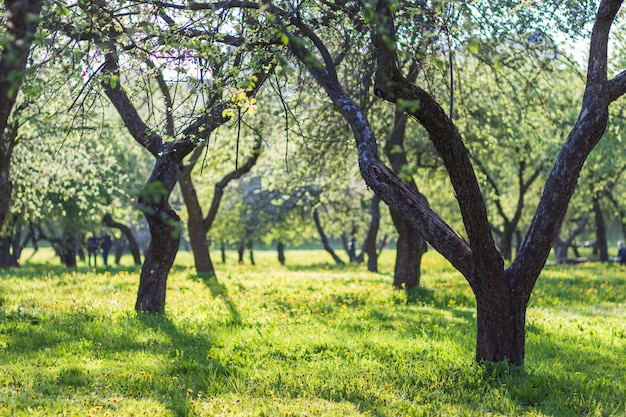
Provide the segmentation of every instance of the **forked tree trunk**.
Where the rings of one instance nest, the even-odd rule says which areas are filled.
[[[476,360],[495,362],[506,360],[515,365],[523,365],[525,312],[530,295],[544,265],[577,184],[577,180],[586,159],[605,132],[609,117],[608,105],[626,93],[626,70],[609,80],[607,76],[609,31],[623,2],[618,0],[601,0],[591,34],[587,78],[580,113],[555,162],[524,240],[514,261],[505,270],[503,260],[495,245],[488,220],[486,205],[463,139],[450,118],[436,100],[428,92],[406,79],[400,70],[394,21],[395,1],[378,0],[372,22],[374,51],[377,61],[374,90],[377,96],[397,105],[421,123],[442,160],[455,193],[464,223],[466,238],[460,236],[418,196],[406,187],[394,173],[379,160],[376,137],[363,111],[343,89],[338,79],[334,62],[320,38],[312,39],[317,49],[323,52],[323,64],[313,58],[305,42],[289,42],[288,47],[326,92],[336,108],[351,126],[359,156],[359,167],[367,185],[400,214],[466,278],[477,299],[477,318],[478,330]]]
[[[231,118],[223,111],[235,103],[222,101],[219,92],[209,101],[215,103],[204,111],[181,132],[180,138],[173,141],[166,141],[144,122],[119,82],[115,83],[103,80],[102,85],[107,96],[118,112],[129,132],[135,140],[155,157],[156,163],[151,175],[139,199],[140,208],[148,222],[151,234],[151,240],[141,272],[137,301],[135,307],[137,311],[160,312],[164,310],[167,276],[176,256],[178,249],[181,228],[180,219],[168,203],[169,197],[179,178],[183,159],[196,148],[200,142],[207,141],[213,131]],[[104,54],[103,74],[120,80],[118,45],[112,40],[103,40],[98,46]],[[257,85],[245,92],[252,97],[268,75],[263,71],[257,74]],[[160,72],[157,78],[166,102],[171,103],[171,96]],[[173,133],[173,117],[171,106],[167,106],[167,131]],[[91,17],[98,20],[107,19],[104,15],[94,13]],[[113,23],[109,21],[101,24]]]
[[[231,181],[238,179],[249,172],[257,162],[261,152],[262,139],[259,135],[252,150],[252,155],[248,157],[243,164],[227,174],[215,185],[212,201],[205,218],[191,177],[192,171],[205,148],[201,146],[196,147],[189,160],[188,164],[184,166],[181,172],[179,181],[184,200],[188,213],[188,230],[197,272],[206,274],[215,275],[215,270],[210,255],[207,236],[217,215],[226,188]],[[251,254],[252,263],[253,258]]]

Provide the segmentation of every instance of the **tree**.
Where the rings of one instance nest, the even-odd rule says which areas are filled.
[[[604,0],[599,5],[591,35],[587,78],[580,114],[557,158],[545,185],[544,191],[527,233],[512,264],[506,268],[492,236],[485,203],[463,138],[452,121],[435,98],[423,89],[407,80],[398,64],[398,34],[395,22],[399,3],[387,0],[380,0],[367,10],[372,27],[372,39],[378,56],[374,90],[377,96],[403,109],[426,129],[448,172],[464,222],[467,238],[461,237],[430,208],[405,186],[397,176],[379,160],[376,138],[363,111],[343,89],[336,75],[335,61],[324,43],[302,19],[302,12],[296,15],[276,7],[269,7],[275,23],[287,38],[290,51],[324,89],[336,108],[351,125],[359,155],[360,170],[368,186],[415,227],[426,240],[464,275],[475,295],[477,304],[477,333],[476,360],[495,362],[507,360],[511,363],[521,365],[524,359],[526,309],[531,292],[544,265],[575,188],[580,171],[586,158],[601,138],[606,128],[609,105],[626,92],[626,71],[609,80],[607,72],[607,47],[610,29],[622,1]]]
[[[545,262],[572,195],[584,161],[601,138],[607,125],[609,104],[624,94],[626,87],[626,71],[609,80],[607,76],[607,46],[610,28],[621,5],[621,1],[601,1],[592,32],[587,81],[580,114],[563,147],[548,178],[538,207],[527,234],[513,263],[505,269],[492,238],[481,193],[460,134],[433,98],[418,87],[407,83],[397,67],[396,52],[392,46],[396,33],[389,1],[379,1],[376,6],[380,17],[374,39],[379,51],[379,64],[376,80],[377,95],[391,102],[418,100],[419,108],[407,109],[428,131],[446,166],[456,192],[468,236],[468,241],[447,232],[445,239],[424,232],[426,239],[462,272],[472,288],[477,299],[478,327],[476,359],[490,361],[508,360],[512,363],[522,364],[524,356],[524,336],[525,310],[533,287]],[[397,205],[400,197],[406,193],[374,162],[365,167],[363,159],[373,156],[368,152],[363,152],[361,158],[364,177],[370,182],[372,188]],[[421,229],[443,232],[447,231],[437,217],[413,204],[402,204],[405,217],[423,216]],[[382,36],[390,37],[386,43]]]
[[[1,9],[3,16],[0,20],[6,29],[0,42],[0,183],[0,232],[2,231],[4,222],[8,213],[11,199],[12,189],[10,170],[12,155],[17,142],[19,121],[15,120],[11,122],[10,117],[16,103],[27,65],[29,56],[39,22],[43,0],[5,0]]]
[[[220,70],[219,59],[212,61],[225,51],[214,43],[241,45],[241,38],[198,30],[179,30],[179,24],[193,24],[193,19],[179,12],[173,17],[155,7],[146,16],[144,6],[138,5],[134,13],[128,13],[124,5],[110,5],[102,1],[79,3],[85,21],[82,25],[62,26],[69,36],[80,41],[94,42],[98,49],[97,54],[85,56],[86,65],[92,65],[100,59],[98,79],[105,94],[117,111],[131,136],[155,158],[153,170],[138,199],[138,206],[147,220],[152,238],[144,259],[135,310],[160,313],[164,309],[168,274],[178,250],[181,231],[181,220],[169,203],[169,197],[178,181],[184,158],[209,139],[212,132],[231,118],[234,110],[246,104],[267,76],[269,58],[258,51],[259,60],[237,63],[253,70],[236,72],[241,75],[230,80],[233,84],[215,82],[205,86],[203,77],[199,79],[186,75],[185,64],[193,62],[206,73]],[[201,89],[207,87],[208,92],[201,100],[200,108],[191,107],[191,115],[186,107],[178,108],[180,118],[186,121],[186,125],[174,139],[166,134],[171,131],[167,124],[173,117],[166,107],[164,125],[149,126],[129,92],[133,73],[123,71],[130,62],[147,69],[152,66],[146,62],[159,58],[163,67],[182,74],[183,81],[191,85],[197,84]],[[135,48],[138,34],[143,33],[144,39],[159,39],[156,43]],[[206,15],[218,24],[226,16]],[[160,19],[165,26],[164,30],[152,19]],[[185,93],[193,95],[197,89],[191,88]],[[160,116],[162,112],[152,112],[149,116]],[[151,92],[149,79],[146,91]],[[138,16],[144,16],[138,22],[134,19]],[[203,22],[210,28],[210,22]]]
[[[215,274],[208,248],[207,236],[216,218],[226,187],[233,181],[248,173],[256,163],[261,153],[262,137],[258,136],[250,155],[241,166],[237,166],[231,171],[225,175],[215,184],[212,201],[205,217],[192,181],[192,171],[204,150],[204,146],[198,146],[190,157],[189,162],[185,164],[181,172],[179,181],[188,214],[188,231],[196,267],[197,273]]]

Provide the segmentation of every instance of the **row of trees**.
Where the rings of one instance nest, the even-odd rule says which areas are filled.
[[[609,35],[622,1],[543,3],[478,2],[358,1],[167,2],[140,0],[111,4],[103,1],[43,2],[4,1],[6,30],[0,58],[0,92],[8,98],[1,107],[0,212],[4,252],[13,246],[13,262],[25,235],[57,242],[60,254],[69,260],[83,229],[95,226],[106,212],[129,223],[133,216],[129,202],[134,202],[148,224],[151,237],[142,267],[136,310],[156,312],[164,308],[168,274],[181,241],[181,205],[198,272],[214,274],[207,239],[248,242],[263,235],[283,247],[315,230],[337,261],[342,262],[327,243],[327,230],[342,238],[350,261],[362,261],[367,253],[369,268],[374,271],[381,237],[392,233],[381,219],[380,201],[388,205],[398,244],[394,286],[410,288],[419,285],[420,261],[427,242],[461,272],[476,295],[478,328],[476,360],[524,362],[525,310],[533,288],[554,242],[563,246],[572,236],[559,237],[559,231],[593,213],[597,230],[603,231],[608,204],[621,220],[626,210],[621,199],[621,111],[608,108],[626,92],[626,73],[620,71],[623,62],[608,60]],[[584,39],[589,32],[589,56],[585,79],[577,73],[579,66],[567,57],[557,39]],[[607,258],[606,237],[598,233],[601,257]],[[564,223],[572,197],[574,202],[570,222]],[[365,185],[355,173],[357,165]]]

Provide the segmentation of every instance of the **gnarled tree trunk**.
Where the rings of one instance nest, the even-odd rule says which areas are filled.
[[[171,151],[162,153],[157,159],[152,175],[143,190],[138,200],[138,205],[147,220],[152,238],[145,255],[144,263],[140,276],[140,281],[135,309],[139,311],[150,312],[162,312],[165,305],[167,278],[176,256],[179,245],[182,226],[179,217],[169,204],[168,199],[177,181],[181,164],[180,157]]]

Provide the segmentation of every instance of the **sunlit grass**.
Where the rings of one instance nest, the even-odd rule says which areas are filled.
[[[531,416],[626,415],[624,393],[626,389],[626,325],[624,309],[626,270],[616,265],[587,264],[547,268],[538,282],[528,311],[526,367],[521,370],[504,366],[488,368],[474,363],[475,331],[474,299],[468,285],[441,257],[431,251],[424,257],[422,288],[410,298],[392,288],[393,251],[383,251],[380,275],[355,266],[337,268],[323,251],[287,252],[287,267],[279,267],[275,252],[256,252],[257,266],[239,265],[230,251],[227,265],[220,264],[216,253],[217,279],[196,276],[188,253],[181,253],[169,281],[165,315],[136,315],[133,310],[139,272],[126,261],[121,267],[91,268],[81,265],[74,271],[44,264],[47,255],[42,251],[16,271],[0,271],[0,416],[107,416],[240,416],[341,416],[524,415]]]

